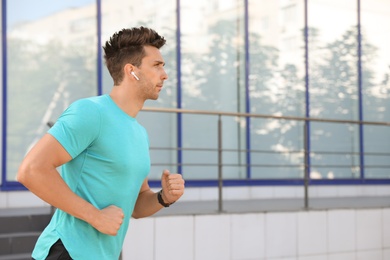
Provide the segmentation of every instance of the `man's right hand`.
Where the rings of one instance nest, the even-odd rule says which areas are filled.
[[[99,211],[99,212],[98,216],[94,219],[93,223],[89,223],[100,232],[109,235],[113,236],[117,235],[118,231],[120,228],[124,218],[124,214],[121,208],[117,207],[118,206],[111,205]]]

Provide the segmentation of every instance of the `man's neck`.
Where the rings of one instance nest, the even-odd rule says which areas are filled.
[[[128,87],[122,86],[118,85],[120,86],[114,86],[110,94],[110,96],[117,106],[121,109],[127,114],[132,117],[135,118],[140,110],[141,110],[143,106],[145,101],[138,98],[136,98],[136,94],[130,92]]]

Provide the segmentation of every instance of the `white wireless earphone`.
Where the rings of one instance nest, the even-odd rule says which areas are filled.
[[[138,76],[136,75],[134,71],[131,71],[131,74],[136,78],[134,79],[139,80]]]

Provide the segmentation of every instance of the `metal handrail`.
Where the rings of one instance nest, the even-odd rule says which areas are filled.
[[[308,201],[308,193],[309,177],[308,162],[310,154],[316,153],[321,155],[321,151],[312,152],[308,153],[307,132],[307,122],[335,123],[365,125],[390,126],[390,122],[369,121],[353,120],[331,119],[316,118],[310,117],[287,116],[273,115],[249,113],[229,112],[216,111],[169,108],[143,107],[142,111],[151,112],[159,112],[168,113],[185,114],[208,115],[213,115],[218,116],[218,149],[212,149],[206,148],[207,151],[218,151],[218,163],[213,165],[218,166],[218,211],[223,212],[222,197],[223,180],[222,171],[222,151],[233,151],[236,149],[222,149],[222,122],[221,117],[224,116],[236,117],[253,118],[260,118],[271,119],[286,120],[301,121],[305,122],[304,127],[304,147],[303,151],[294,151],[297,153],[304,153],[304,164],[298,164],[297,167],[304,167],[305,171],[304,176],[304,206],[307,210],[309,206]],[[205,150],[201,148],[184,148],[180,147],[175,149],[180,150]],[[373,154],[386,156],[386,153],[364,153],[364,155]],[[267,152],[265,151],[249,150],[255,152]],[[361,155],[360,151],[359,153],[347,153],[350,154],[354,154]],[[320,165],[316,165],[316,167],[325,167]],[[280,153],[286,153],[286,151],[280,151]],[[240,166],[246,166],[246,164],[240,164]],[[332,152],[323,152],[327,154]],[[244,151],[248,152],[248,150],[239,150]],[[343,167],[352,167],[350,166],[342,166]],[[270,151],[277,153],[278,151]],[[338,154],[341,152],[333,152]],[[382,166],[386,168],[390,166]],[[337,167],[342,167],[339,164]],[[265,166],[268,167],[272,165]]]
[[[368,121],[352,120],[332,119],[328,119],[308,117],[286,116],[269,115],[265,114],[247,113],[219,111],[199,110],[168,108],[145,107],[141,110],[144,111],[157,112],[176,113],[191,114],[224,116],[247,117],[258,118],[277,119],[281,119],[297,121],[308,121],[330,123],[337,123],[358,124],[371,125],[390,126],[390,122]]]

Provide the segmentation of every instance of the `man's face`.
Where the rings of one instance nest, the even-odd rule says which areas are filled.
[[[139,68],[139,72],[137,72],[139,79],[138,83],[140,88],[140,94],[145,100],[150,99],[155,100],[157,99],[162,88],[164,82],[168,77],[164,69],[165,62],[160,52],[157,48],[150,46],[146,46],[144,47],[146,55],[142,60],[141,66]]]

